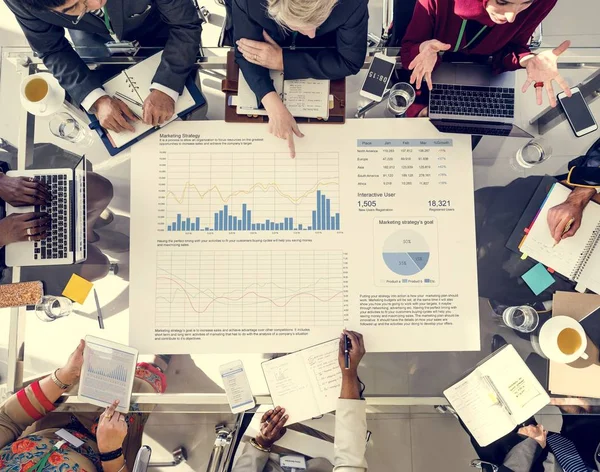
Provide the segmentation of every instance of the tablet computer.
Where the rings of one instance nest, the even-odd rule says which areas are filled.
[[[79,385],[78,400],[103,407],[109,406],[116,400],[120,401],[117,411],[124,414],[129,411],[138,355],[137,349],[93,336],[86,336],[85,341],[84,360]]]

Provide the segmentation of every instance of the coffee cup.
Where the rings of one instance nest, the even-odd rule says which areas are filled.
[[[547,321],[542,327],[539,336],[539,344],[542,351],[546,357],[555,362],[567,364],[571,363],[581,358],[588,359],[588,355],[585,353],[587,346],[587,337],[583,328],[579,322],[572,318],[565,316],[556,316]]]
[[[22,104],[27,111],[34,115],[47,116],[60,110],[65,98],[65,93],[56,80],[50,73],[37,73],[26,77],[21,83],[20,96]]]

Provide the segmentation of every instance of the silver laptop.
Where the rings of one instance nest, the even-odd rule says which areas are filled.
[[[508,72],[497,75],[492,74],[490,66],[459,63],[441,63],[432,74],[433,88],[430,94],[429,111],[430,120],[439,131],[446,132],[479,135],[490,135],[518,137],[533,137],[531,134],[514,125],[515,113],[516,73]]]
[[[16,207],[6,204],[6,214],[37,212],[45,212],[50,215],[51,223],[51,228],[46,239],[41,241],[29,241],[13,243],[6,246],[6,265],[11,267],[16,266],[36,266],[72,264],[84,261],[87,256],[86,232],[87,212],[86,161],[84,155],[73,169],[41,169],[22,171],[10,171],[6,175],[24,177],[32,177],[46,184],[52,199],[46,206],[34,206]]]

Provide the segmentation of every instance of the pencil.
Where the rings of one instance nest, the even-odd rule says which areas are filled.
[[[104,325],[103,318],[99,301],[96,289],[94,287],[94,295],[95,301],[97,308],[97,316],[100,329],[104,329]]]
[[[571,228],[575,220],[574,218],[571,218],[567,223],[561,235],[562,236],[564,236]],[[557,243],[556,241],[555,244],[554,243],[553,248],[557,246],[560,241],[560,239]]]

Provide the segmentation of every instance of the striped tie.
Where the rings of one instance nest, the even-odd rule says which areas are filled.
[[[559,434],[552,434],[547,437],[547,442],[551,450],[564,472],[588,472],[588,469],[572,441]]]
[[[98,9],[96,10],[92,10],[87,13],[89,13],[101,19],[102,20],[104,20],[104,12],[102,9]]]

